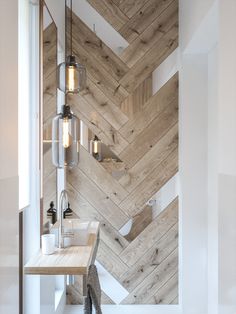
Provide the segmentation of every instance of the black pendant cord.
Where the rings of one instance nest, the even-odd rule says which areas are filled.
[[[65,0],[65,44],[64,42],[65,48],[65,54],[64,59],[65,57],[65,62],[67,62],[67,0]],[[67,103],[67,94],[65,90],[65,103]],[[65,89],[66,87],[66,73],[65,74]],[[64,70],[66,71],[66,69]]]
[[[71,15],[70,13],[70,25],[71,23],[70,28],[70,45],[71,55],[73,55],[72,46],[72,23],[73,25],[72,20],[72,0],[70,2],[71,13],[70,11]]]

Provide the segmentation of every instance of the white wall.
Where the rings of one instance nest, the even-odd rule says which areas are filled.
[[[0,213],[1,217],[0,222],[0,313],[4,313],[13,314],[18,313],[18,285],[19,281],[18,276],[19,269],[18,260],[18,244],[19,236],[18,232],[19,216],[19,209],[18,191],[19,187],[18,180],[18,0],[3,0],[0,3],[0,69],[1,67],[0,76]]]
[[[218,132],[219,140],[218,153],[219,157],[218,162],[218,178],[219,182],[218,187],[219,217],[219,229],[218,233],[219,243],[219,314],[234,314],[236,311],[236,226],[236,148],[236,78],[236,60],[235,56],[236,52],[236,38],[235,34],[236,28],[236,1],[232,0],[222,1],[219,1],[219,88]]]
[[[182,254],[181,259],[182,299],[183,313],[210,314],[216,314],[218,309],[218,269],[217,265],[218,251],[217,239],[218,227],[217,204],[217,151],[217,72],[218,65],[217,52],[217,35],[218,12],[217,1],[192,1],[180,0],[180,77],[180,169],[181,209],[181,216],[182,232],[181,236]]]

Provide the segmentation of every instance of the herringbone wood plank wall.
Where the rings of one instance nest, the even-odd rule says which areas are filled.
[[[178,304],[178,202],[177,198],[163,211],[153,219],[152,208],[146,205],[148,200],[168,182],[178,172],[178,74],[174,75],[156,94],[152,95],[152,72],[178,47],[178,0],[87,0],[128,42],[129,46],[118,56],[75,15],[73,15],[73,39],[74,53],[87,69],[87,88],[81,94],[68,97],[74,113],[123,161],[122,175],[114,179],[111,171],[98,162],[81,146],[79,166],[67,172],[67,189],[70,195],[71,206],[78,216],[85,219],[92,219],[101,221],[101,238],[97,259],[103,266],[127,291],[127,297],[122,300],[120,304]],[[44,121],[45,137],[50,126],[50,120],[55,111],[52,92],[56,81],[48,76],[46,80]],[[48,193],[53,190],[54,171],[51,165],[50,151],[45,151],[45,179]],[[83,303],[80,280],[78,277],[76,284],[68,289],[68,303],[76,304]],[[130,233],[123,237],[119,231],[131,218],[133,222]],[[113,300],[103,292],[102,299],[103,303],[114,304]]]
[[[116,179],[81,146],[80,161],[77,168],[68,171],[67,181],[72,207],[80,218],[100,220],[101,224],[101,239],[97,259],[103,266],[128,292],[127,297],[122,300],[121,304],[174,304],[178,302],[178,199],[175,200],[153,220],[151,208],[145,204],[163,185],[177,173],[178,169],[178,74],[174,75],[156,94],[152,95],[152,72],[178,47],[178,0],[147,0],[143,1],[125,0],[87,0],[130,44],[119,57],[75,15],[73,15],[73,41],[74,53],[87,69],[87,89],[78,95],[70,96],[69,101],[78,117],[124,162],[123,175]],[[82,302],[79,282],[68,290],[68,302],[75,304]],[[122,236],[119,230],[130,218],[134,219],[130,233],[126,236]],[[114,304],[113,300],[103,293],[103,303]]]

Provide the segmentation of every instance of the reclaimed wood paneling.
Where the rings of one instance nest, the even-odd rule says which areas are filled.
[[[114,175],[117,166],[111,162],[108,167],[94,159],[85,149],[81,148],[79,166],[67,172],[67,182],[72,208],[80,218],[100,221],[101,226],[100,243],[97,258],[103,267],[127,290],[128,295],[120,304],[178,304],[178,198],[174,199],[156,218],[151,207],[146,204],[178,171],[178,74],[175,74],[154,96],[152,92],[152,72],[178,47],[178,0],[101,0],[87,0],[130,44],[119,56],[114,52],[83,22],[73,14],[73,41],[74,53],[80,62],[87,67],[87,88],[82,92],[67,99],[73,110],[89,129],[101,139],[120,160],[119,175]],[[78,282],[68,297],[73,304],[81,302]],[[110,304],[115,302],[109,296],[103,294],[103,303]],[[50,101],[50,87],[47,96]]]

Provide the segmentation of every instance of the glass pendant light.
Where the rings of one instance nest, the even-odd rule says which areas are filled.
[[[101,140],[95,135],[94,139],[90,141],[90,152],[96,160],[101,161],[102,161],[102,149]]]
[[[52,122],[52,160],[54,165],[59,168],[69,167],[72,168],[78,164],[79,158],[79,119],[72,113],[69,105],[62,105],[62,112],[55,117]]]
[[[57,71],[58,83],[58,88],[65,93],[70,93],[74,94],[78,93],[83,90],[86,86],[86,68],[81,64],[76,61],[76,57],[73,55],[72,38],[72,0],[71,0],[70,5],[70,55],[66,57],[66,62],[61,63],[58,67]]]

